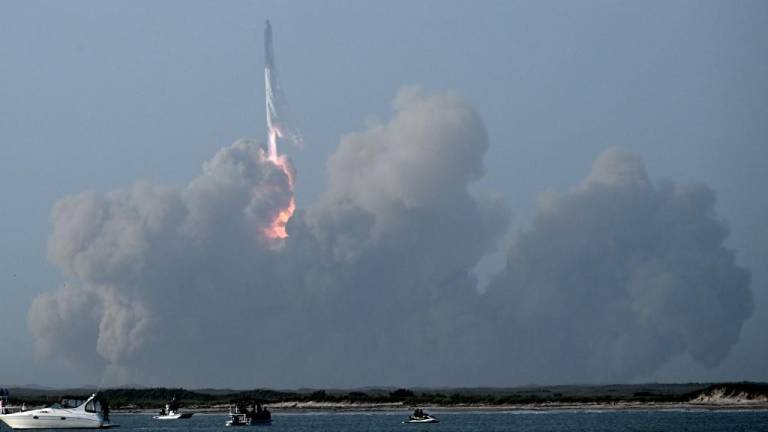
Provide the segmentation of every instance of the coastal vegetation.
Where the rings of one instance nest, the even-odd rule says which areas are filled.
[[[312,408],[370,406],[439,406],[444,407],[591,404],[614,404],[625,403],[646,404],[699,402],[708,403],[731,400],[760,403],[768,401],[768,383],[741,382],[712,384],[705,383],[665,384],[532,386],[508,388],[456,388],[434,389],[414,388],[410,389],[368,388],[351,390],[309,389],[290,391],[263,389],[246,390],[212,389],[189,390],[181,388],[116,388],[101,390],[101,395],[109,400],[112,408],[120,410],[134,410],[155,409],[174,397],[182,406],[194,409],[217,409],[239,400],[252,400],[289,407]],[[84,397],[96,391],[92,388],[58,390],[45,388],[10,388],[11,403],[25,403],[30,406],[46,405],[67,397]]]

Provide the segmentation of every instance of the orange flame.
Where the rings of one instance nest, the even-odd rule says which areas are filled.
[[[288,207],[280,211],[275,219],[269,227],[264,230],[266,236],[272,239],[285,239],[288,235],[286,229],[287,223],[295,211],[295,199],[291,197]]]
[[[282,136],[278,128],[271,128],[269,131],[268,156],[268,160],[280,168],[286,174],[291,194],[290,202],[286,208],[280,210],[270,225],[264,231],[265,235],[271,239],[285,239],[288,235],[285,227],[296,209],[295,200],[293,195],[294,179],[293,172],[288,163],[286,155],[277,155],[277,138]]]

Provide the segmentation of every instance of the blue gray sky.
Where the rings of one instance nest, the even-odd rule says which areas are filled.
[[[298,172],[295,190],[298,208],[307,209],[306,233],[322,245],[324,233],[345,231],[333,209],[337,202],[352,202],[375,221],[407,216],[392,216],[388,192],[371,204],[365,186],[380,184],[374,179],[337,174],[351,163],[389,170],[421,185],[443,178],[455,189],[429,189],[426,196],[395,193],[407,208],[414,201],[426,214],[485,214],[486,198],[500,205],[498,226],[472,239],[456,236],[451,248],[466,250],[467,256],[451,256],[416,268],[435,280],[424,292],[455,283],[453,270],[479,276],[479,282],[460,283],[481,290],[525,284],[525,291],[504,298],[513,303],[548,301],[528,292],[550,283],[507,275],[537,260],[526,257],[525,244],[545,236],[540,231],[572,228],[540,220],[542,202],[555,193],[558,206],[589,218],[577,201],[594,192],[586,178],[602,178],[594,184],[618,184],[600,174],[609,166],[639,163],[652,184],[666,178],[678,185],[705,185],[717,201],[702,205],[701,217],[716,220],[730,231],[722,246],[735,252],[735,265],[750,273],[751,307],[742,307],[724,353],[714,362],[701,361],[692,342],[660,353],[647,367],[606,376],[585,371],[557,370],[562,382],[768,380],[768,344],[763,330],[768,326],[768,204],[764,188],[768,179],[768,4],[759,1],[543,2],[482,1],[306,2],[259,1],[197,2],[8,1],[0,3],[0,190],[4,198],[0,218],[0,383],[63,386],[105,382],[105,371],[114,368],[106,382],[240,387],[236,377],[217,377],[216,370],[188,370],[170,377],[145,366],[166,353],[146,341],[126,360],[99,344],[91,331],[60,336],[79,339],[88,356],[62,354],[56,346],[41,354],[39,342],[51,328],[32,330],[45,313],[29,314],[34,300],[67,284],[80,287],[108,285],[147,315],[151,335],[161,313],[189,316],[191,312],[153,308],[154,295],[122,286],[119,277],[83,275],[74,259],[49,257],[49,241],[69,212],[51,214],[54,205],[66,196],[79,196],[72,206],[87,207],[82,191],[103,197],[115,190],[130,190],[136,182],[184,188],[199,179],[202,164],[241,137],[265,141],[262,34],[265,19],[272,21],[280,80],[304,136],[304,149],[286,148]],[[394,371],[366,380],[364,371],[341,375],[249,377],[241,385],[314,386],[481,384],[511,385],[543,381],[516,352],[537,341],[524,337],[508,352],[478,351],[489,359],[510,358],[508,369],[521,365],[521,373],[450,382],[452,364],[424,380]],[[347,153],[350,148],[393,148],[405,135],[404,152],[423,136],[410,123],[415,117],[446,128],[445,137],[463,136],[478,146],[448,145],[424,166],[425,177],[398,169],[399,157],[359,160]],[[731,318],[727,311],[708,320],[704,306],[692,322],[668,324],[690,333],[717,334]],[[279,354],[258,364],[273,371],[282,356],[301,355],[331,366],[333,352],[298,353],[266,338]],[[506,328],[498,334],[535,331],[536,325],[513,321],[522,312],[511,307],[498,322],[479,324]],[[436,305],[435,328],[454,321],[459,329],[473,327],[455,317],[458,302]],[[379,250],[348,250],[334,244],[327,249],[369,258],[371,275],[391,256]],[[684,298],[667,312],[698,304],[697,283],[675,292]],[[366,281],[363,275],[343,267],[327,279]],[[383,309],[407,300],[409,294],[395,290],[380,302]],[[92,326],[69,318],[49,324],[53,327],[99,327],[100,314]],[[579,316],[584,310],[544,306],[541,313]],[[329,320],[323,330],[345,339],[347,326]],[[298,259],[294,255],[279,257],[252,250],[254,260]],[[363,361],[389,346],[385,341],[358,355]],[[294,296],[311,296],[276,275],[270,285],[290,284]],[[481,167],[442,171],[459,159]],[[565,358],[577,354],[565,351],[543,348],[541,354]],[[432,268],[456,259],[456,268],[432,274]],[[88,315],[103,308],[103,290],[94,306],[83,306]],[[699,193],[670,192],[671,196],[696,201]],[[306,311],[294,311],[271,322],[307,316]],[[652,345],[677,344],[678,333]],[[383,294],[358,298],[341,293],[352,302],[364,302]],[[291,335],[298,329],[276,325],[275,331]],[[621,147],[622,156],[605,155],[606,148]],[[666,200],[661,186],[648,200]],[[649,248],[642,256],[665,253],[668,249]],[[205,338],[186,341],[188,347],[205,345]],[[456,337],[446,330],[426,339]],[[399,236],[382,242],[397,250]],[[425,361],[416,354],[402,368]],[[458,222],[442,234],[467,229]],[[212,307],[194,320],[222,312]],[[456,114],[463,123],[458,126],[444,118]],[[350,336],[347,340],[371,340],[370,334]],[[420,85],[416,97],[402,87]],[[302,251],[301,258],[312,265],[318,261]],[[424,245],[427,256],[442,243]],[[165,270],[179,272],[188,267],[168,265]],[[228,283],[251,283],[245,272],[237,281]],[[352,190],[343,184],[360,184],[363,192]],[[453,173],[468,181],[453,185]],[[305,236],[302,224],[291,239]],[[705,268],[712,262],[703,259],[693,264]],[[401,286],[422,285],[405,278]],[[718,301],[730,295],[726,285]],[[591,304],[604,304],[596,293]],[[395,340],[399,330],[381,340]],[[609,355],[596,361],[619,361]],[[458,329],[460,337],[477,338]],[[307,301],[313,311],[323,306]],[[325,346],[342,347],[336,339]]]

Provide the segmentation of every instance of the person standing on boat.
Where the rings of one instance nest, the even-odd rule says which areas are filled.
[[[109,416],[110,411],[108,399],[103,399],[101,402],[103,419],[107,422],[109,422],[110,421]]]

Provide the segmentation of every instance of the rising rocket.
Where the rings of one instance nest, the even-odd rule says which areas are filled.
[[[274,52],[272,29],[270,22],[267,19],[264,32],[264,47],[265,63],[264,68],[267,130],[270,137],[270,146],[276,146],[276,138],[282,138],[290,141],[294,144],[301,146],[303,141],[300,132],[292,123],[289,118],[287,104],[285,97],[281,89],[279,84]],[[276,156],[276,148],[272,147],[269,152],[272,157]]]
[[[264,68],[265,86],[266,116],[268,145],[266,159],[281,169],[286,177],[291,195],[287,206],[278,209],[270,225],[264,229],[264,234],[271,239],[285,239],[288,235],[286,229],[286,225],[296,209],[295,199],[293,195],[294,179],[295,172],[286,154],[279,154],[277,146],[278,138],[286,139],[300,145],[302,141],[298,129],[291,126],[291,122],[286,121],[286,109],[285,100],[278,83],[274,55],[272,29],[269,21],[267,19],[264,34],[264,44],[265,64]]]
[[[264,32],[264,42],[265,64],[264,68],[265,84],[266,110],[266,116],[267,128],[270,132],[275,130],[275,123],[279,123],[279,119],[277,107],[278,88],[276,78],[276,70],[274,60],[274,52],[272,34],[272,29],[269,20],[267,20]]]

